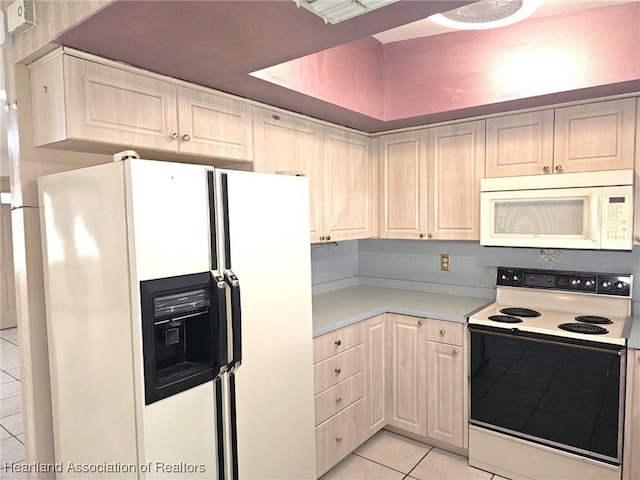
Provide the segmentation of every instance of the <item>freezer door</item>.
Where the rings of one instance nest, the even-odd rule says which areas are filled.
[[[315,479],[315,451],[310,268],[308,182],[306,178],[244,172],[216,170],[218,191],[224,193],[227,213],[217,246],[224,249],[225,272],[232,285],[236,279],[242,293],[237,295],[236,324],[241,319],[241,330],[235,325],[236,333],[241,333],[233,346],[232,358],[236,367],[229,385],[231,389],[235,383],[235,407],[237,418],[237,454],[239,479]]]

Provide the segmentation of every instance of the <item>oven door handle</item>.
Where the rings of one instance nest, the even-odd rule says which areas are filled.
[[[621,357],[625,355],[625,346],[613,345],[609,348],[582,344],[569,337],[558,337],[558,340],[552,340],[528,332],[524,332],[516,328],[510,330],[506,333],[502,331],[496,331],[490,327],[483,328],[473,324],[468,324],[469,331],[487,335],[514,339],[517,338],[538,343],[555,345],[562,344],[579,349],[614,355]]]

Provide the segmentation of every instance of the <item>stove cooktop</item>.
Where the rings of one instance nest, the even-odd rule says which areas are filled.
[[[469,323],[504,329],[513,330],[621,345],[626,345],[626,341],[631,325],[630,319],[631,307],[632,277],[628,275],[599,274],[499,268],[497,273],[495,302],[471,316]]]
[[[594,341],[623,345],[626,345],[626,337],[630,328],[630,321],[628,316],[607,314],[606,318],[611,322],[599,325],[577,321],[575,312],[571,312],[537,309],[541,315],[534,317],[527,317],[507,316],[500,312],[506,308],[512,308],[508,305],[495,303],[470,316],[469,323],[478,324],[511,330],[516,329],[529,332]],[[559,326],[568,324],[579,325],[576,327],[563,328]],[[511,317],[513,320],[503,320],[499,317]],[[602,315],[597,317],[606,317]]]

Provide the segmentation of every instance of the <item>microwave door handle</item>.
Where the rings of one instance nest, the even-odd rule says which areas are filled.
[[[595,193],[591,195],[591,200],[592,204],[591,209],[591,220],[590,218],[591,225],[590,240],[593,242],[599,242],[600,240],[601,217],[600,204],[600,193]]]

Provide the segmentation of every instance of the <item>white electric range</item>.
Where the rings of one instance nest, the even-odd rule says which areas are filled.
[[[626,340],[631,329],[632,276],[627,274],[606,274],[498,268],[496,280],[496,302],[470,316],[470,396],[469,461],[471,465],[511,478],[545,479],[549,478],[607,480],[619,480],[621,470],[626,360]]]

